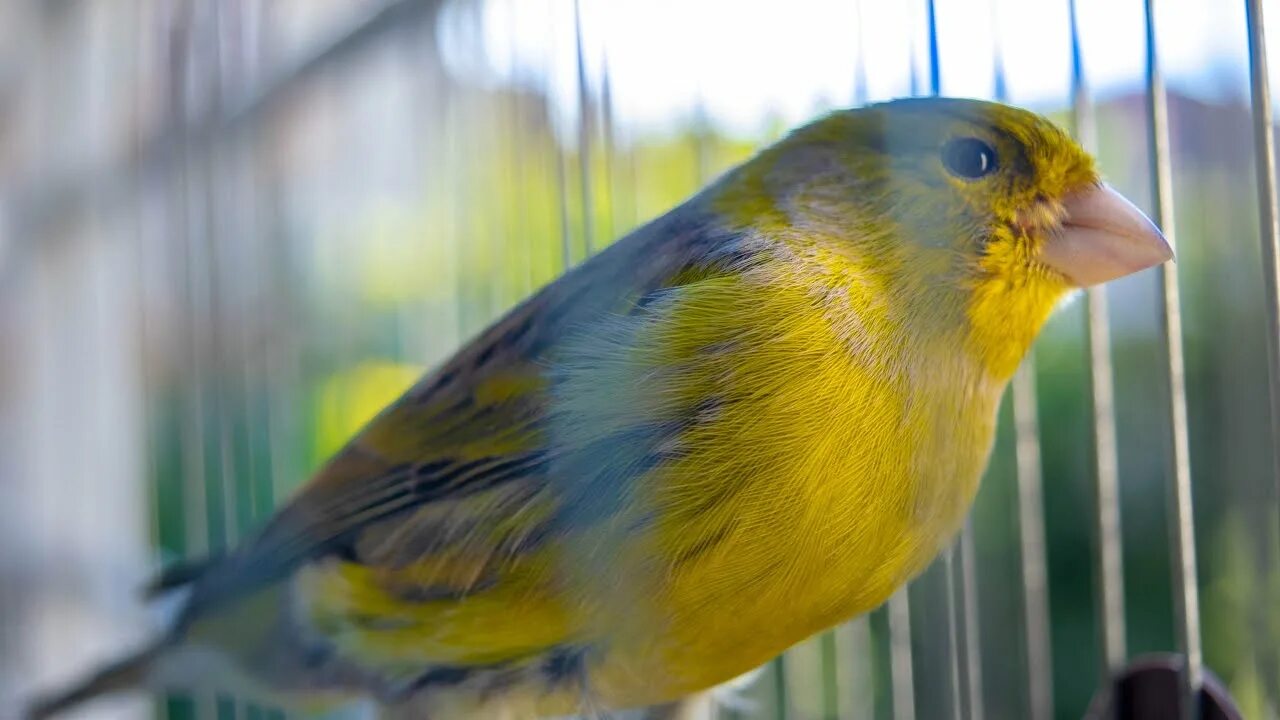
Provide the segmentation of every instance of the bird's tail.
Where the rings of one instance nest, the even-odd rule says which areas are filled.
[[[167,640],[161,640],[137,652],[106,665],[91,676],[60,692],[36,700],[27,710],[26,720],[45,720],[95,698],[133,689],[139,689],[145,686],[156,660],[165,651],[169,644]]]

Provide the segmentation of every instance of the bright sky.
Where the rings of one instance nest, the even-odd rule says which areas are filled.
[[[866,67],[866,98],[876,100],[910,94],[914,52],[919,92],[927,91],[926,0],[580,0],[587,81],[597,92],[607,64],[617,117],[624,127],[655,128],[691,117],[700,102],[712,121],[730,131],[753,133],[773,116],[791,125],[826,107],[854,104],[858,61]],[[936,0],[943,93],[988,98],[993,92],[995,48],[1002,50],[1011,102],[1032,105],[1061,105],[1068,96],[1070,55],[1067,0]],[[547,84],[567,119],[577,111],[577,79],[573,3],[568,0],[486,0],[481,11],[482,38],[462,37],[456,29],[467,24],[446,22],[441,36],[448,61],[458,70],[495,79]],[[1161,61],[1170,87],[1203,95],[1247,95],[1247,48],[1243,0],[1158,0],[1156,20]],[[1082,52],[1088,81],[1095,92],[1104,95],[1142,86],[1144,67],[1143,2],[1139,0],[1078,0]],[[1266,5],[1272,57],[1280,57],[1280,0],[1269,0]],[[458,51],[463,47],[483,47],[484,57]]]

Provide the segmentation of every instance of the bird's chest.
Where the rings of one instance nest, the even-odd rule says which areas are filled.
[[[971,498],[990,440],[994,401],[968,384],[954,342],[926,348],[869,306],[858,312],[827,312],[840,303],[813,293],[811,285],[769,285],[769,293],[738,277],[711,288],[684,291],[664,322],[635,331],[650,351],[627,353],[568,377],[559,397],[599,414],[599,422],[576,422],[562,431],[575,447],[604,446],[592,440],[633,415],[670,434],[658,442],[607,444],[613,454],[596,463],[604,467],[646,468],[627,484],[628,504],[606,526],[621,537],[619,543],[585,543],[589,548],[626,548],[605,566],[592,565],[592,586],[612,591],[599,622],[613,649],[597,675],[598,686],[614,686],[620,699],[642,691],[626,679],[637,678],[671,696],[721,682],[762,663],[807,636],[875,607],[928,561],[959,524]],[[599,386],[626,390],[609,405],[582,403]],[[619,447],[634,447],[634,455],[618,455]]]
[[[659,597],[664,605],[669,656],[663,659],[675,678],[706,680],[712,674],[730,677],[768,659],[811,634],[878,606],[899,586],[925,566],[958,527],[971,502],[990,445],[994,410],[947,396],[914,394],[911,388],[869,380],[844,367],[857,392],[817,373],[795,380],[794,396],[768,398],[731,423],[736,437],[706,437],[682,462],[671,467],[667,486],[685,489],[677,498],[667,498],[659,542],[663,565],[670,569]]]

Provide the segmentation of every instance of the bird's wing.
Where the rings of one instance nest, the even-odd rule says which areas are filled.
[[[506,485],[535,489],[545,473],[545,456],[537,426],[545,405],[545,384],[537,359],[553,328],[537,329],[536,318],[549,310],[546,292],[518,308],[379,414],[270,519],[267,525],[240,548],[192,573],[169,571],[177,580],[194,579],[195,588],[187,613],[189,620],[228,599],[286,577],[302,564],[330,556],[364,561],[365,531],[412,517],[417,509],[436,502],[457,503],[467,497]]]
[[[487,567],[520,550],[536,547],[549,530],[557,489],[548,489],[548,474],[557,452],[546,431],[556,357],[570,337],[591,333],[602,318],[615,316],[651,294],[709,272],[727,245],[702,219],[677,211],[628,236],[520,305],[382,412],[327,464],[246,544],[216,561],[167,576],[195,583],[183,622],[189,623],[226,601],[289,576],[302,567],[331,558],[368,569],[386,584],[404,580],[403,568],[412,567],[420,580],[404,592],[418,597],[446,597],[485,584]]]

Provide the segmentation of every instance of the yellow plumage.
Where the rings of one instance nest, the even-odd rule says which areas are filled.
[[[742,674],[815,632],[875,607],[927,564],[956,531],[971,501],[991,444],[997,405],[1008,379],[1057,301],[1082,278],[1114,277],[1163,260],[1168,247],[1100,184],[1091,159],[1060,131],[1031,113],[988,103],[939,99],[898,102],[830,116],[794,133],[668,214],[633,233],[525,302],[383,411],[244,547],[193,571],[171,573],[160,585],[191,584],[191,598],[179,624],[156,647],[90,681],[73,699],[133,683],[164,685],[164,662],[192,647],[209,648],[270,692],[303,697],[332,692],[369,696],[405,716],[438,718],[478,713],[523,717],[650,705],[676,700]]]

